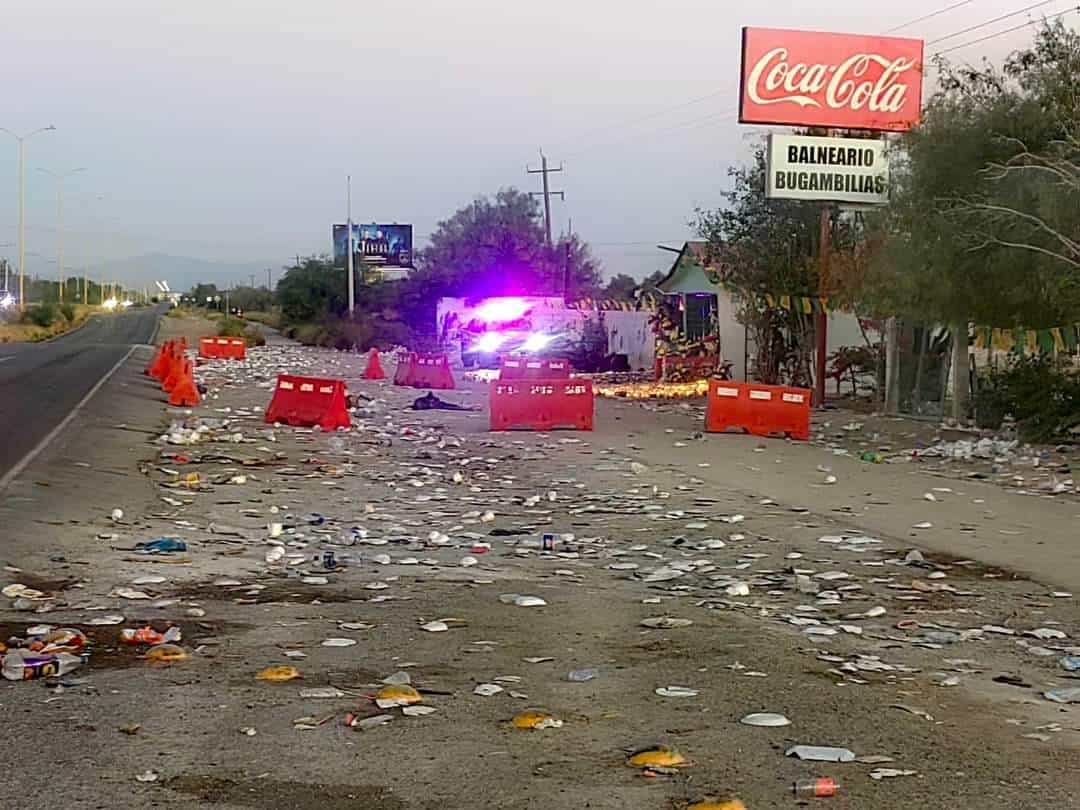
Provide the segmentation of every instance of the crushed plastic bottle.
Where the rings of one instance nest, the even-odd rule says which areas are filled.
[[[7,680],[18,681],[61,676],[73,671],[83,663],[83,657],[64,652],[53,654],[42,654],[13,649],[4,656],[2,674]]]

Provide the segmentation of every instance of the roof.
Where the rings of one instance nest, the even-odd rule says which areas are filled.
[[[715,249],[706,241],[686,241],[667,274],[656,286],[662,291],[667,293],[667,287],[680,270],[699,268],[703,273],[707,270],[718,264],[715,260]]]

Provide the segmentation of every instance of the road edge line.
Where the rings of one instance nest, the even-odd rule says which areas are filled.
[[[100,316],[100,313],[92,313],[85,318],[83,322],[74,328],[42,340],[32,342],[39,344],[48,344],[59,341],[61,339],[78,332],[89,324],[92,319]]]
[[[7,472],[0,479],[0,493],[4,492],[8,487],[55,439],[74,419],[90,400],[131,356],[138,346],[131,346],[128,350],[117,362],[76,404],[66,417],[57,425],[34,447]]]

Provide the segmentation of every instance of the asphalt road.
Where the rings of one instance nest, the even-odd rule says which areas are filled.
[[[133,345],[150,343],[162,308],[146,308],[112,315],[96,316],[79,330],[48,343],[0,345],[0,480],[50,433],[86,395],[128,352]]]

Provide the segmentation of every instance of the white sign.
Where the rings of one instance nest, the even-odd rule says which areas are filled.
[[[769,144],[767,170],[766,197],[776,199],[813,200],[880,205],[888,202],[889,169],[883,140],[832,138],[771,134]]]

